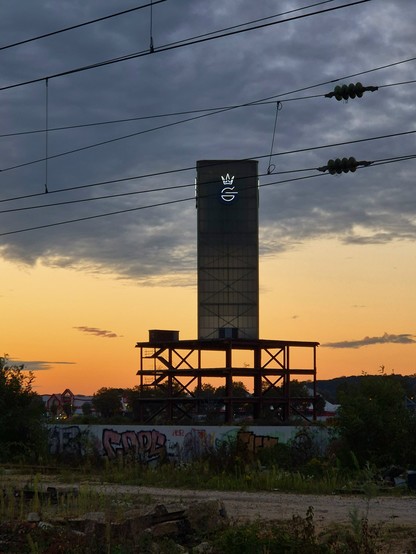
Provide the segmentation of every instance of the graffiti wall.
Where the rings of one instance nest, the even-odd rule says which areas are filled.
[[[143,464],[157,464],[163,461],[184,462],[199,458],[211,450],[222,448],[238,439],[242,441],[251,452],[255,453],[264,448],[272,447],[279,442],[285,443],[299,435],[300,428],[291,426],[242,428],[233,426],[203,426],[199,427],[179,426],[144,426],[66,425],[49,425],[49,448],[52,455],[84,456],[91,450],[111,460],[128,457]],[[315,433],[324,446],[328,440],[325,429],[319,428],[309,428],[308,433]]]

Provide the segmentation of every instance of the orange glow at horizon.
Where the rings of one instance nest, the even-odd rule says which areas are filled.
[[[174,329],[180,331],[180,339],[196,339],[197,315],[196,286],[146,286],[109,275],[38,265],[32,268],[19,266],[3,260],[2,283],[0,298],[2,317],[0,324],[3,353],[15,360],[46,369],[35,370],[35,390],[41,394],[57,393],[69,388],[76,394],[92,394],[102,387],[130,388],[138,384],[139,352],[135,343],[148,341],[148,329]],[[413,333],[416,308],[416,295],[414,291],[416,260],[412,244],[403,241],[385,245],[344,245],[334,240],[315,240],[274,257],[262,257],[260,261],[260,338],[320,342],[317,352],[318,380],[353,374],[378,373],[383,365],[386,373],[412,374],[416,372],[416,344],[379,343],[353,348],[331,347],[327,344],[362,340],[366,337],[382,337],[385,333],[395,335]],[[252,363],[242,356],[238,363]]]

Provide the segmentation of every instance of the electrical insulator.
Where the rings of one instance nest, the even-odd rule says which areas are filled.
[[[378,90],[378,87],[370,86],[364,87],[359,81],[355,84],[351,83],[348,85],[339,85],[335,86],[334,91],[324,96],[330,98],[335,97],[337,101],[343,100],[353,99],[357,97],[360,99],[365,91],[372,91]]]
[[[328,161],[326,166],[316,168],[319,171],[324,172],[328,171],[331,175],[351,172],[355,172],[358,166],[367,167],[374,162],[364,160],[358,161],[353,157],[347,158],[341,158],[331,159]]]
[[[354,157],[347,158],[345,157],[341,159],[337,157],[334,161],[332,159],[328,161],[327,168],[330,174],[341,174],[342,172],[346,173],[350,172],[355,172],[358,164]]]

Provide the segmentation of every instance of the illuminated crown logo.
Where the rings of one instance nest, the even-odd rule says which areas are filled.
[[[230,177],[229,173],[227,173],[225,177],[223,176],[221,176],[222,181],[224,185],[229,186],[233,184],[234,176]]]

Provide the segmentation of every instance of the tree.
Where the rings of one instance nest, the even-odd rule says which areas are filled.
[[[154,385],[142,387],[138,385],[130,389],[124,390],[129,409],[129,416],[136,421],[149,420],[156,421],[153,418],[157,416],[157,423],[165,424],[170,422],[170,418],[168,415],[168,399],[174,398],[176,411],[179,411],[182,415],[186,408],[180,398],[187,399],[187,393],[182,384],[174,378],[169,385],[167,380],[155,386]],[[177,417],[174,413],[173,418]]]
[[[309,382],[302,382],[292,378],[289,383],[289,395],[282,381],[272,384],[266,381],[262,382],[263,395],[265,398],[274,399],[273,403],[268,405],[263,411],[263,419],[268,420],[278,419],[281,421],[284,417],[284,406],[289,399],[289,413],[292,418],[305,417],[310,417],[313,406],[312,392],[308,386]]]
[[[43,423],[45,408],[41,398],[33,391],[32,386],[34,379],[33,372],[24,373],[24,365],[10,365],[6,354],[4,357],[0,357],[0,458],[7,461],[21,459],[35,461],[46,452],[47,442],[47,435]]]
[[[207,383],[203,383],[199,389],[197,387],[194,392],[194,393],[197,398],[204,399],[211,399],[215,398],[216,393],[216,389],[212,385]]]
[[[383,375],[379,376],[365,375],[353,384],[345,383],[338,391],[340,407],[337,419],[342,445],[345,451],[353,453],[361,466],[367,462],[372,463],[379,467],[395,464],[406,465],[415,461],[415,418],[405,406],[405,400],[406,392],[398,378],[394,375]]]
[[[103,387],[98,390],[93,396],[92,403],[97,413],[101,414],[102,417],[106,418],[110,418],[121,414],[122,408],[121,400],[123,394],[123,390],[118,388],[109,388]]]
[[[245,398],[251,395],[250,394],[247,388],[243,382],[239,381],[232,381],[232,398]],[[215,389],[215,396],[218,398],[222,398],[226,397],[226,385],[222,385]]]
[[[81,407],[83,415],[86,416],[90,416],[92,413],[92,406],[91,402],[84,402]]]

